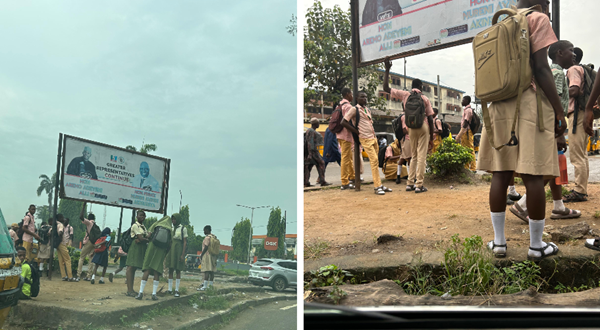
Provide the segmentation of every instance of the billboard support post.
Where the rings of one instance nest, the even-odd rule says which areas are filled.
[[[63,134],[59,132],[59,140],[58,147],[57,162],[56,173],[57,177],[55,185],[54,199],[54,203],[52,213],[53,224],[52,227],[52,232],[55,233],[57,232],[57,225],[56,220],[57,210],[58,204],[59,186],[63,186],[59,183],[61,182],[63,176],[61,172],[62,147],[63,143]],[[52,259],[54,255],[54,235],[51,235],[50,240],[50,255]],[[51,280],[53,268],[53,262],[50,262],[49,265],[48,279]]]
[[[359,45],[358,38],[358,14],[357,10],[358,4],[358,0],[351,0],[351,30],[352,34],[351,37],[352,59],[352,74],[353,96],[353,104],[356,105],[356,101],[358,97],[358,74],[357,70],[359,62],[359,53],[358,49]],[[360,144],[355,140],[354,157],[355,185],[355,190],[359,192],[361,187],[360,172]],[[358,111],[355,116],[359,116]]]
[[[167,214],[167,206],[168,196],[169,186],[170,166],[170,159],[168,159],[167,162],[166,170],[165,183],[165,188],[164,207],[164,216],[168,215]]]
[[[121,243],[119,242],[120,240],[122,231],[122,227],[123,211],[123,207],[121,207],[120,216],[118,231],[118,233],[116,239],[117,243]]]
[[[552,26],[555,34],[558,40],[559,39],[560,41],[560,0],[553,0],[552,3]]]
[[[438,112],[440,111],[442,107],[441,98],[440,79],[440,77],[438,74],[437,77],[437,95],[438,107],[437,105]]]

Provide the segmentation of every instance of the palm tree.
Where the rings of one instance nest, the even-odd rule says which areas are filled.
[[[52,208],[52,204],[53,190],[56,184],[57,180],[57,173],[54,173],[51,178],[44,174],[43,174],[38,177],[43,180],[40,182],[40,186],[37,189],[37,196],[39,196],[45,191],[48,196],[48,200],[49,210],[53,209]]]

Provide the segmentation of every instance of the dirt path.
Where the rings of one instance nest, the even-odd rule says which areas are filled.
[[[304,192],[304,201],[305,259],[354,254],[370,253],[376,248],[376,238],[382,234],[401,235],[403,240],[385,245],[385,251],[379,252],[431,250],[435,248],[435,243],[449,239],[455,234],[459,234],[461,238],[479,234],[486,242],[493,239],[493,228],[490,220],[488,200],[489,183],[478,179],[478,183],[467,185],[456,185],[450,190],[450,184],[428,185],[429,192],[422,194],[404,191],[405,185],[388,184],[394,191],[383,196],[373,195],[372,186],[366,186],[359,192],[334,189],[309,192]],[[554,221],[549,219],[552,203],[547,203],[547,218],[546,225],[555,225],[573,224],[585,220],[598,234],[600,227],[600,219],[594,218],[594,213],[600,209],[597,196],[600,191],[600,185],[591,183],[588,187],[590,196],[588,202],[568,204],[566,206],[581,210],[583,214],[580,219]],[[512,246],[527,247],[529,243],[528,225],[510,213],[507,206],[506,237]],[[517,186],[518,193],[525,194],[525,186]],[[570,243],[583,246],[583,240]]]

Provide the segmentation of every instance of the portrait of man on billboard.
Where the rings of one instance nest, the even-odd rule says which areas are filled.
[[[387,20],[395,16],[402,14],[402,9],[399,3],[399,0],[367,0],[365,6],[363,10],[362,17],[361,26],[367,25],[375,22]]]
[[[74,158],[68,165],[66,173],[72,175],[79,176],[84,178],[93,179],[97,180],[98,178],[95,169],[95,165],[91,162],[89,160],[92,154],[92,151],[90,147],[86,146],[83,151],[83,156]]]
[[[131,183],[133,187],[156,192],[160,192],[160,187],[158,181],[154,177],[150,175],[150,171],[149,166],[147,162],[140,162],[140,174],[135,176]]]

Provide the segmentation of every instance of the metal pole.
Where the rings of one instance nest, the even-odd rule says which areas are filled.
[[[249,232],[249,243],[248,260],[248,264],[250,265],[251,256],[252,238],[252,232],[253,218],[253,214],[254,208],[252,208],[251,219],[251,224]]]
[[[559,39],[560,41],[560,0],[553,0],[552,3],[552,13],[551,11],[552,19],[552,26],[555,34],[558,40]]]
[[[120,240],[120,239],[122,231],[122,226],[123,212],[124,208],[121,208],[119,224],[118,230],[118,234],[116,238],[117,244]]]
[[[321,121],[323,121],[324,117],[324,111],[323,96],[323,91],[321,91]]]
[[[285,243],[287,230],[287,211],[284,211],[284,229],[283,234],[284,232],[283,238],[284,256],[287,256],[287,248]]]
[[[406,64],[407,62],[405,57],[404,59],[404,88],[405,92],[407,90],[406,85]]]
[[[353,105],[356,105],[356,101],[358,96],[358,74],[357,69],[359,61],[358,56],[359,56],[358,52],[359,42],[358,44],[357,28],[358,16],[357,14],[358,0],[351,0],[351,11],[352,45],[351,43],[352,51],[352,69],[353,101]],[[360,174],[360,166],[359,162],[360,152],[360,146],[355,142],[354,155],[355,185],[355,190],[359,192],[361,187]],[[357,111],[356,116],[359,115]]]
[[[165,182],[166,187],[165,191],[164,208],[164,216],[168,215],[167,214],[168,193],[169,187],[170,166],[170,159],[168,159],[167,162],[167,174]]]
[[[56,171],[57,175],[57,179],[55,184],[54,199],[53,215],[52,218],[53,218],[52,233],[57,233],[57,219],[56,221],[58,199],[59,191],[59,182],[61,182],[63,178],[61,171],[61,161],[63,134],[59,132],[59,137],[58,150]],[[50,257],[53,261],[54,251],[54,235],[50,235]],[[52,276],[53,266],[52,268],[53,262],[50,262],[49,266],[48,279],[51,280]]]
[[[440,80],[440,78],[438,74],[437,77],[437,93],[438,107],[438,111],[442,108],[441,97]]]

